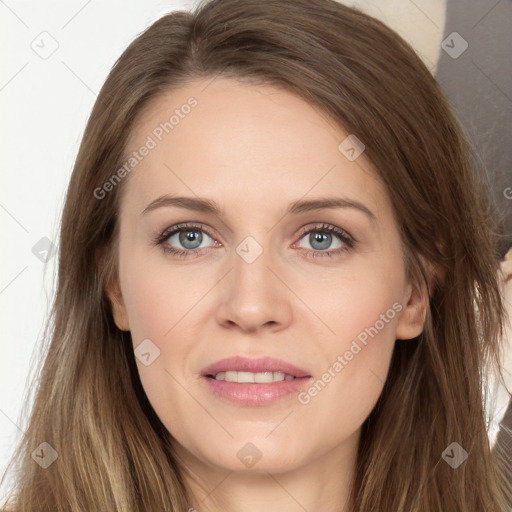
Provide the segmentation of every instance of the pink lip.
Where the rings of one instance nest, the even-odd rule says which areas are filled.
[[[313,380],[308,372],[284,361],[268,357],[250,359],[238,356],[221,360],[208,366],[201,372],[202,380],[210,391],[221,398],[244,406],[254,406],[270,404],[292,393],[297,393]],[[280,372],[294,376],[296,379],[267,383],[240,383],[217,380],[214,377],[218,372],[230,371],[244,371],[256,373],[265,371]]]
[[[256,373],[265,371],[280,372],[297,377],[311,377],[308,372],[282,360],[269,357],[265,357],[253,359],[239,356],[232,357],[220,360],[208,366],[202,370],[201,375],[206,376],[210,375],[214,376],[218,373],[228,371],[243,371]]]

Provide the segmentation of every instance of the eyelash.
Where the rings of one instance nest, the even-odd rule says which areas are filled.
[[[184,231],[202,231],[213,239],[214,237],[206,226],[199,224],[194,224],[183,223],[168,228],[156,237],[153,242],[155,246],[160,246],[164,252],[180,258],[197,257],[201,255],[202,249],[193,249],[185,250],[176,249],[171,246],[164,245],[167,240],[174,234]],[[303,249],[310,257],[329,257],[338,256],[353,249],[357,241],[345,231],[332,225],[325,224],[321,224],[316,226],[304,229],[297,240],[301,240],[304,236],[313,232],[328,233],[335,234],[344,245],[341,247],[333,250],[323,251],[311,249]]]

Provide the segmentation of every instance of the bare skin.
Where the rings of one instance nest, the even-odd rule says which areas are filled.
[[[232,79],[196,80],[155,100],[136,125],[127,148],[135,152],[164,120],[192,96],[198,104],[167,134],[156,145],[127,178],[120,212],[119,281],[108,288],[117,327],[131,331],[134,348],[147,338],[161,353],[148,367],[136,359],[142,383],[153,408],[174,438],[180,460],[188,469],[186,483],[193,496],[190,506],[200,511],[348,511],[346,504],[355,465],[360,429],[381,394],[396,339],[412,339],[423,330],[426,296],[406,278],[398,230],[388,195],[363,154],[351,162],[337,147],[349,135],[315,108],[293,94],[277,88],[244,84]],[[202,370],[214,361],[236,355],[279,358],[306,370],[312,378],[300,397],[295,392],[266,405],[250,406],[236,404],[214,394],[205,383]],[[164,195],[206,198],[220,206],[219,214],[166,205],[144,211],[156,199]],[[327,197],[345,199],[345,206],[285,214],[291,202]],[[159,245],[153,241],[167,229],[183,222],[198,226],[184,229],[201,239],[194,250],[174,234]],[[372,325],[378,331],[355,354],[353,342]],[[256,258],[249,264],[236,249],[250,236],[257,244],[241,245]],[[307,391],[330,368],[331,379],[319,392]],[[245,446],[258,461],[250,466],[239,455]],[[190,253],[185,258],[164,251],[165,246]],[[332,367],[341,355],[345,363],[338,372]],[[325,230],[325,226],[341,229],[343,237]],[[305,230],[317,231],[318,239]]]

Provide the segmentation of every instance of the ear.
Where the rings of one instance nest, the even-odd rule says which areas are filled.
[[[123,331],[130,331],[128,317],[117,278],[113,278],[105,287],[105,292],[109,301],[114,321],[118,328]]]
[[[112,315],[115,323],[118,328],[123,331],[129,331],[130,329],[125,305],[123,299],[114,263],[110,254],[112,251],[105,248],[101,248],[96,251],[95,257],[100,276],[103,276],[104,290],[110,305]]]
[[[405,291],[402,304],[406,304],[399,317],[396,333],[396,338],[405,340],[412,339],[420,335],[424,328],[428,305],[429,301],[429,297],[427,287],[410,282]]]

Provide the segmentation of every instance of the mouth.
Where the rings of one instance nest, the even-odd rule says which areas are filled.
[[[236,356],[220,360],[208,366],[202,370],[201,375],[212,377],[218,380],[226,380],[233,381],[234,378],[251,378],[266,379],[262,382],[267,382],[272,373],[272,380],[292,380],[289,378],[311,377],[309,372],[292,364],[282,360],[270,357],[251,358],[240,356]],[[243,380],[240,382],[259,382],[256,380]]]
[[[256,373],[252,372],[230,370],[217,373],[216,375],[207,375],[207,377],[217,380],[229,382],[246,383],[255,383],[259,384],[292,380],[301,377],[298,377],[280,372],[265,371]]]
[[[299,392],[303,388],[312,380],[311,374],[307,371],[284,361],[268,357],[253,359],[238,356],[218,361],[205,368],[201,373],[202,380],[206,385],[208,390],[216,397],[238,405],[251,406],[256,406],[269,404],[295,392]]]

